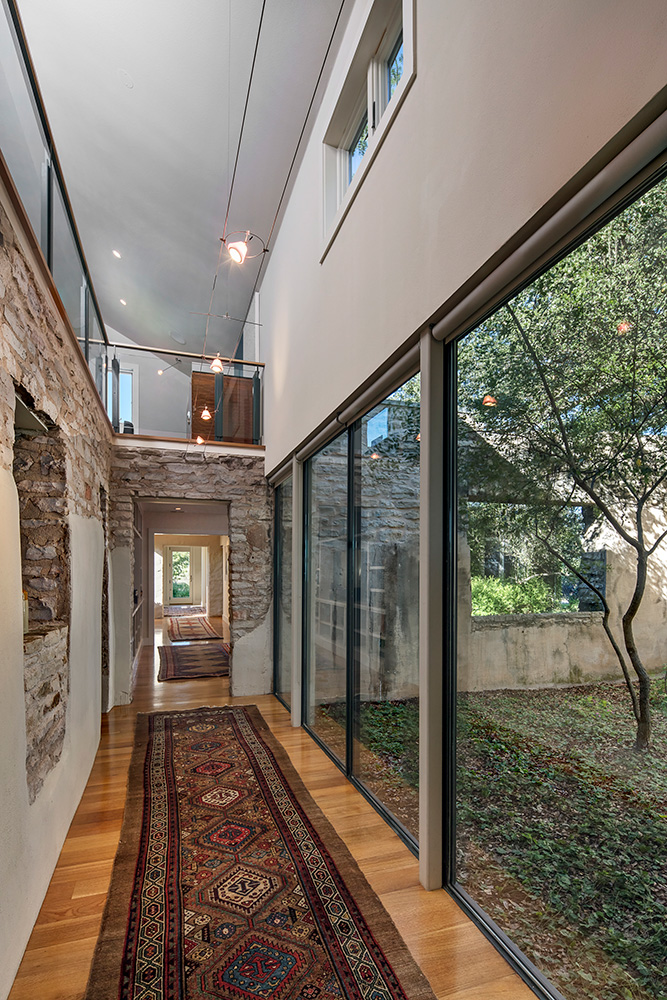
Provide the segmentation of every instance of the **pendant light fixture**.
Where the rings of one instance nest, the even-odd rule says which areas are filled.
[[[252,259],[268,252],[263,240],[251,231],[247,230],[234,232],[226,236],[220,238],[228,253],[232,261],[238,264],[242,264],[247,259]],[[240,237],[240,239],[234,239],[234,237]]]
[[[206,420],[208,420],[207,421],[211,419],[211,414],[207,406],[205,406],[202,411],[201,414],[201,419]]]
[[[211,371],[217,374],[222,374],[224,367],[223,362],[218,351],[215,358],[211,361],[210,366]]]

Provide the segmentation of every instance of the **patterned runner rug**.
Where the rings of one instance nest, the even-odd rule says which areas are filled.
[[[163,609],[163,617],[177,617],[197,615],[205,615],[205,608],[201,606],[173,605],[165,605]]]
[[[171,646],[162,646],[158,647],[160,662],[158,681],[181,680],[206,677],[225,676],[229,675],[229,656],[231,647],[227,643],[219,642],[209,642],[204,644]]]
[[[167,618],[167,630],[170,641],[189,641],[196,640],[221,639],[220,635],[217,633],[208,619],[204,617],[183,617],[179,618]]]
[[[364,1000],[436,1000],[391,921],[342,842],[305,789],[285,753],[269,731],[255,706],[139,715],[122,834],[85,1000]]]

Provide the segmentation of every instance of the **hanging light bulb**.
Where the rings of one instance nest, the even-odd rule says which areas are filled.
[[[228,253],[233,261],[239,264],[243,263],[247,255],[248,250],[247,239],[247,233],[246,240],[233,242],[234,243],[227,244]]]
[[[488,407],[497,407],[497,400],[494,396],[490,394],[486,394],[483,398],[482,405]]]
[[[196,439],[196,444],[198,445],[202,445],[204,444],[204,440],[199,434]]]
[[[167,370],[181,364],[183,359],[177,358],[172,364],[163,369],[161,368],[157,370],[157,374],[161,376]]]
[[[218,353],[215,358],[211,361],[210,366],[210,370],[217,374],[221,374],[224,368],[222,360],[219,353]]]
[[[211,418],[211,414],[207,406],[205,406],[202,411],[201,415],[201,419],[206,420],[210,420]]]

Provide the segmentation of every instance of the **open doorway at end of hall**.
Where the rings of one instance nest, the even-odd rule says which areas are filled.
[[[156,618],[163,617],[165,608],[170,606],[202,608],[209,617],[221,617],[224,625],[228,626],[229,614],[228,580],[229,540],[227,535],[156,534],[154,536],[154,609]]]

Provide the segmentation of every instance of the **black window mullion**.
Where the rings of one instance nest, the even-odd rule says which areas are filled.
[[[443,384],[444,392],[443,479],[444,504],[443,601],[443,665],[444,673],[443,696],[443,751],[444,755],[443,768],[443,885],[452,886],[456,879],[455,861],[456,857],[456,706],[457,684],[456,672],[457,652],[457,516],[458,509],[457,482],[457,343],[453,341],[445,346]]]
[[[273,628],[273,694],[279,697],[279,673],[280,625],[279,597],[281,552],[280,547],[280,511],[282,495],[280,485],[275,489],[274,520],[274,537],[273,586],[274,601]]]
[[[347,582],[346,637],[347,641],[346,662],[347,669],[346,692],[346,772],[349,777],[356,772],[356,756],[358,744],[359,704],[359,567],[359,547],[358,543],[360,510],[359,501],[359,482],[360,478],[359,445],[361,424],[358,420],[348,431],[348,455]]]
[[[308,693],[310,683],[309,676],[310,666],[308,662],[310,615],[310,586],[309,557],[310,539],[309,535],[310,525],[310,501],[311,461],[309,460],[304,464],[303,473],[303,496],[302,529],[303,538],[302,551],[302,612],[301,616],[302,646],[301,655],[302,665],[301,676],[302,680],[301,687],[301,725],[309,728],[310,710]]]

